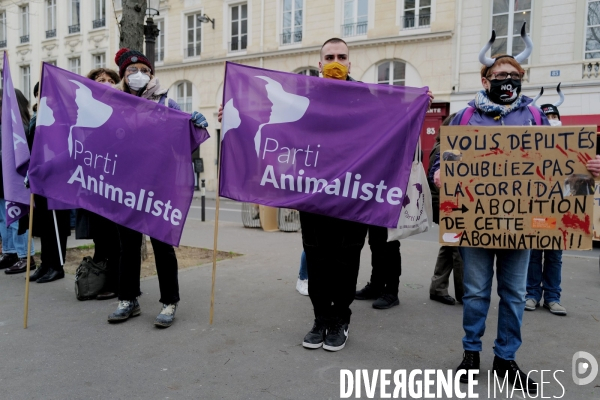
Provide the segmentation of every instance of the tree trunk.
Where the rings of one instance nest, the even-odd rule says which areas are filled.
[[[144,33],[144,19],[146,12],[147,5],[145,0],[122,0],[122,17],[120,23],[120,40],[119,47],[122,48],[124,47],[142,52],[144,51],[143,47]]]

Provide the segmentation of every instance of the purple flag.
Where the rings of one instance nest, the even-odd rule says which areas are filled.
[[[194,127],[189,114],[131,95],[45,63],[43,67],[36,131],[29,172],[32,191],[37,194],[97,213],[117,223],[170,244],[178,245],[193,194],[192,150],[209,137],[207,130]]]
[[[3,61],[4,68],[3,73],[2,118],[2,168],[4,192],[4,198],[6,202],[6,210],[7,226],[11,224],[29,212],[30,192],[24,185],[24,178],[29,161],[29,150],[17,99],[11,76],[8,55],[5,50]]]
[[[227,63],[224,87],[220,195],[236,200],[301,210],[343,219],[392,228],[397,226],[418,138],[429,102],[428,89],[382,85],[318,78]]]

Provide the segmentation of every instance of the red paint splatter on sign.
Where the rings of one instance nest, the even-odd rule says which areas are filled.
[[[465,190],[469,198],[470,202],[474,202],[474,198],[472,194],[470,192],[468,186],[465,186]]]
[[[574,229],[578,229],[583,231],[587,234],[591,233],[590,227],[591,223],[590,216],[586,215],[583,221],[576,215],[569,212],[565,213],[561,220],[565,227]]]
[[[542,174],[539,168],[539,166],[536,167],[536,172],[538,176],[540,176],[544,181],[545,179],[545,178]]]
[[[452,201],[445,201],[440,204],[440,210],[446,214],[450,214],[453,210],[453,209],[458,207],[458,204],[456,204]]]
[[[560,151],[566,156],[568,157],[568,155],[565,151],[561,146],[557,144],[555,147]]]
[[[558,229],[563,233],[564,248],[562,249],[566,250],[567,248],[567,238],[568,234],[567,230],[564,230],[561,228]]]

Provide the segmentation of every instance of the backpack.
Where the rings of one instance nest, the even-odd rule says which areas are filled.
[[[459,126],[460,125],[467,125],[468,123],[475,111],[475,108],[468,106],[465,110],[461,118]],[[542,125],[541,115],[540,110],[535,107],[531,105],[526,106],[528,107],[531,113],[537,126]]]
[[[75,293],[78,300],[82,301],[96,298],[103,288],[105,283],[107,270],[106,261],[103,261],[99,263],[94,262],[91,257],[88,256],[83,258],[83,259],[76,271],[75,278]]]

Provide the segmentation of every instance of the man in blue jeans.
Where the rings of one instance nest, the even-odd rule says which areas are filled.
[[[26,272],[27,260],[27,249],[28,231],[21,235],[18,235],[18,221],[7,227],[6,222],[6,201],[0,198],[0,234],[2,238],[2,254],[0,257],[0,269],[4,269],[6,274],[14,274]],[[32,243],[30,256],[32,256],[30,268],[32,271],[36,266],[33,256],[35,253],[33,241]]]
[[[562,250],[532,250],[529,264],[527,280],[527,289],[525,310],[534,312],[539,305],[543,295],[544,301],[543,306],[549,310],[553,315],[565,316],[567,313],[566,308],[560,304],[562,260]],[[560,115],[557,107],[562,104],[562,94],[561,101],[554,104],[544,104],[540,107],[548,119],[552,126],[561,126]],[[543,258],[543,267],[542,264],[542,256]]]

